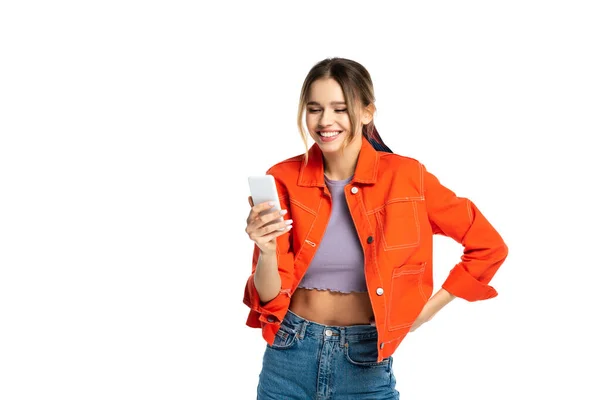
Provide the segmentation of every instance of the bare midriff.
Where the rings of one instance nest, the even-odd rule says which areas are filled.
[[[343,293],[325,290],[298,288],[294,293],[291,299],[290,310],[302,318],[325,325],[334,326],[367,325],[373,321],[373,313],[371,304],[368,293]]]

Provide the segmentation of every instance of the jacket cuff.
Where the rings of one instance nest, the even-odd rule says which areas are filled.
[[[497,296],[497,292],[493,287],[479,281],[470,274],[467,271],[462,263],[458,263],[451,271],[445,282],[443,283],[442,288],[446,290],[453,295],[464,299],[468,301],[473,301],[489,299]]]
[[[261,304],[259,295],[254,285],[254,274],[248,279],[246,295],[244,298],[244,302],[253,312],[262,326],[266,324],[280,324],[287,312],[290,302],[290,294],[289,290],[281,290],[278,295],[267,303]]]

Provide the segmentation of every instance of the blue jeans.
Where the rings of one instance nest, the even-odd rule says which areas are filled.
[[[377,332],[375,327],[370,325],[340,326],[326,326],[304,319],[288,310],[272,346],[267,344],[257,390],[257,400],[350,400],[354,399],[367,400],[399,400],[399,392],[395,390],[396,381],[392,369],[392,356],[377,363]]]

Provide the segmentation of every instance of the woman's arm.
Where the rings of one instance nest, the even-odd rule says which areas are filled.
[[[267,253],[261,252],[260,253],[259,257],[254,275],[254,285],[258,293],[260,300],[263,305],[276,297],[279,293],[281,289],[281,278],[278,269],[276,252]]]
[[[459,197],[452,191],[441,184],[437,178],[423,168],[425,192],[425,198],[429,220],[434,234],[440,234],[450,237],[463,246],[463,253],[460,261],[454,267],[441,287],[453,295],[469,301],[474,301],[487,299],[497,296],[497,291],[488,284],[508,255],[508,248],[500,235],[477,207],[467,198]]]
[[[430,320],[438,312],[444,307],[452,301],[456,296],[452,295],[446,290],[442,288],[428,300],[420,314],[416,320],[411,327],[410,331],[414,331],[424,323]]]
[[[457,196],[454,192],[442,185],[436,177],[430,173],[422,165],[423,179],[429,220],[434,234],[441,234],[449,237],[463,245],[464,249],[460,262],[456,264],[438,292],[428,300],[419,316],[411,327],[411,331],[416,330],[419,326],[428,321],[438,312],[455,298],[460,297],[469,301],[474,301],[487,299],[497,296],[497,291],[488,284],[506,258],[508,253],[507,247],[500,235],[473,203],[469,199]]]

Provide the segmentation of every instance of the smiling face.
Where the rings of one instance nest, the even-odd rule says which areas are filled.
[[[344,147],[344,143],[348,140],[348,146],[353,148],[358,147],[359,149],[362,141],[359,133],[352,138],[352,126],[348,110],[348,106],[345,100],[343,91],[340,85],[333,78],[322,78],[314,81],[310,87],[306,109],[306,125],[310,135],[320,148],[324,154],[340,152]],[[364,110],[359,110],[359,121],[364,122]]]

